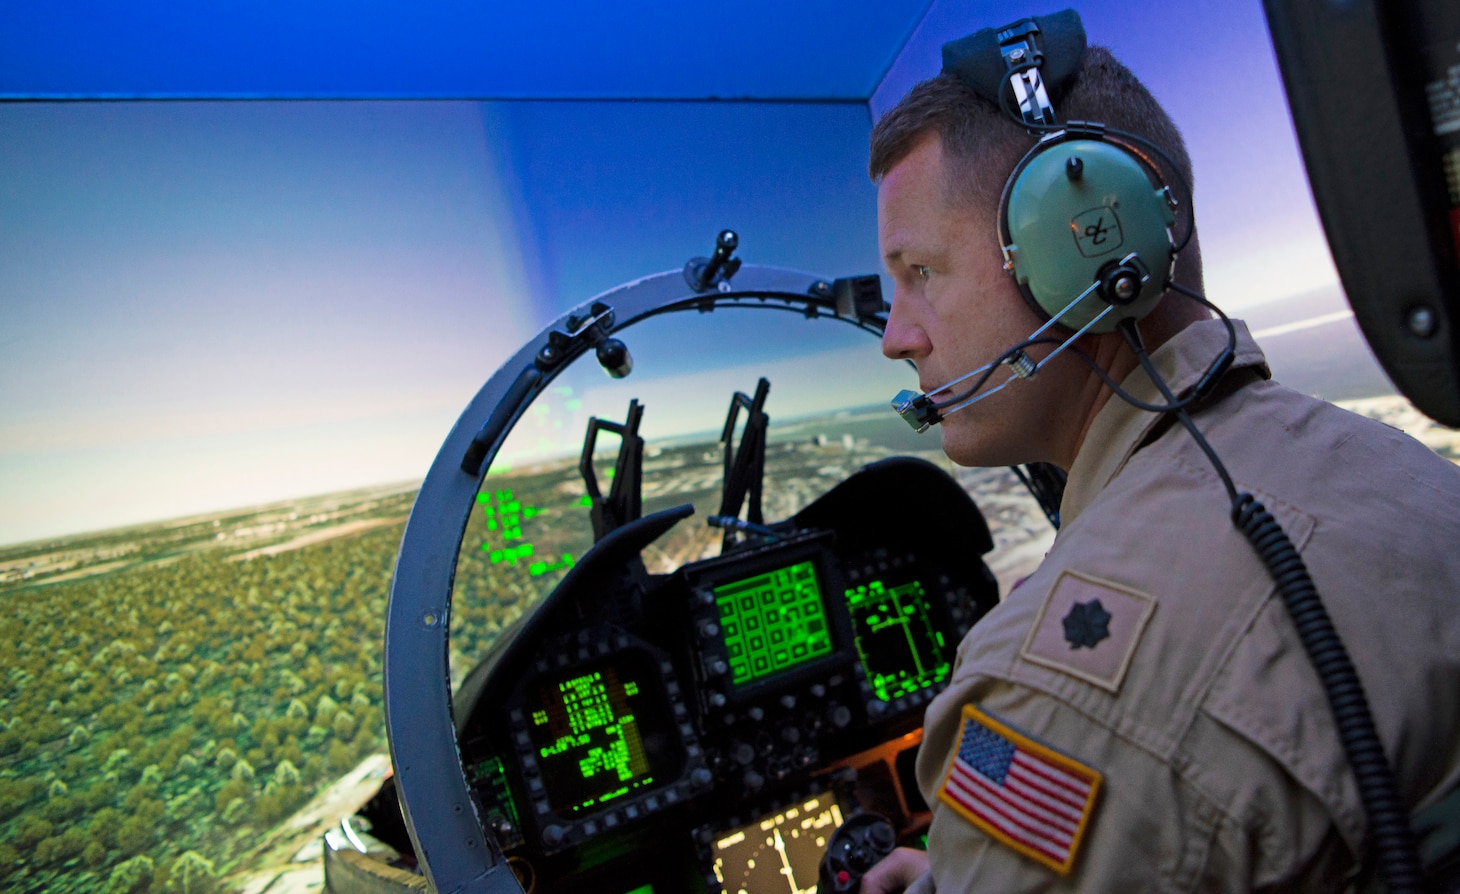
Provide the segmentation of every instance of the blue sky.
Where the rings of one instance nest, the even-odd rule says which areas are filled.
[[[564,310],[627,280],[707,254],[720,227],[736,228],[746,261],[841,275],[876,271],[875,191],[863,173],[870,115],[866,104],[634,102],[292,101],[0,103],[0,544],[422,476],[454,418],[485,379],[523,340]],[[1137,4],[1148,16],[1139,32],[1110,26],[1113,3],[1082,7],[1092,41],[1112,45],[1168,106],[1192,145],[1209,294],[1232,308],[1334,283],[1293,140],[1259,3]],[[727,388],[753,388],[736,377],[762,363],[795,375],[795,354],[813,351],[798,324],[772,325],[754,314],[749,335],[719,338],[724,355],[667,351],[657,371],[641,365],[634,375],[656,393],[691,366],[733,368]],[[879,361],[869,338],[866,353],[897,390],[902,372]],[[807,383],[829,367],[805,360]]]

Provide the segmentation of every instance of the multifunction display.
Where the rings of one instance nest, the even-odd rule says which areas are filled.
[[[877,698],[888,701],[931,687],[947,679],[950,671],[943,634],[931,619],[928,599],[921,584],[913,581],[889,588],[879,579],[846,590],[846,599],[853,626],[856,645],[865,675]]]
[[[803,562],[713,588],[734,686],[740,686],[829,654],[832,649],[825,608],[814,562]]]
[[[655,685],[652,671],[636,667],[630,652],[617,662],[606,662],[573,671],[570,675],[541,679],[534,688],[535,699],[526,723],[536,756],[542,767],[550,806],[560,815],[567,816],[598,807],[679,772],[678,762],[663,731],[668,720],[662,716],[663,694],[649,695],[644,688]]]

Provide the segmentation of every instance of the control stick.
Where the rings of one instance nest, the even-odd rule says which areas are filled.
[[[887,819],[875,813],[862,813],[848,819],[832,835],[821,863],[818,891],[843,893],[858,890],[863,876],[877,863],[893,851],[896,844],[895,830]]]

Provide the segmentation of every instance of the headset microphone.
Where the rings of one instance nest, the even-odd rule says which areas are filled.
[[[922,433],[948,416],[1002,390],[1017,379],[1031,379],[1054,358],[1085,334],[1098,326],[1118,305],[1110,304],[1082,327],[1057,345],[1055,349],[1038,361],[1031,359],[1024,349],[1035,344],[1056,342],[1044,335],[1063,317],[1063,313],[1050,319],[1026,339],[1006,350],[994,361],[956,378],[929,392],[919,393],[908,390],[901,391],[892,401],[892,407],[916,432]],[[974,376],[981,376],[969,389],[941,402],[933,401],[932,395],[944,392]],[[1000,384],[986,391],[980,391],[1000,364],[1011,368],[1011,375]],[[1102,283],[1097,281],[1072,301],[1067,310],[1086,299],[1089,293],[1101,287]]]

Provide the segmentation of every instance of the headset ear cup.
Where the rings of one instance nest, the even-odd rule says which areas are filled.
[[[1100,333],[1113,331],[1120,319],[1145,317],[1159,302],[1171,275],[1175,254],[1171,233],[1175,218],[1169,191],[1160,182],[1159,175],[1133,151],[1109,139],[1061,134],[1044,139],[1025,156],[1006,182],[999,214],[999,228],[1007,267],[1036,312],[1073,330],[1083,329],[1113,304],[1114,308],[1088,331]],[[1128,294],[1131,281],[1139,284],[1134,295]]]

